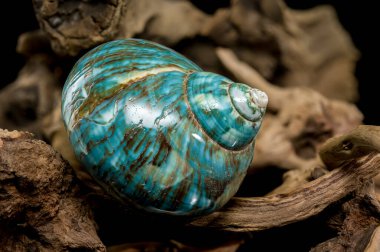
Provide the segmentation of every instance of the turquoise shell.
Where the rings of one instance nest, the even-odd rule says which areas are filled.
[[[190,216],[207,214],[222,207],[237,191],[253,158],[254,141],[266,108],[267,98],[265,94],[244,84],[236,83],[220,75],[203,71],[200,67],[173,50],[152,42],[136,39],[125,39],[112,41],[101,45],[88,52],[76,63],[68,77],[63,90],[62,101],[62,115],[76,156],[97,182],[118,199],[148,212]]]

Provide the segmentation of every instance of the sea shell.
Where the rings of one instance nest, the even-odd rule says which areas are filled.
[[[222,207],[237,191],[253,158],[254,141],[264,115],[268,99],[265,93],[241,83],[236,83],[220,75],[204,71],[194,63],[178,53],[164,46],[141,39],[124,39],[105,43],[88,52],[76,63],[68,77],[63,90],[62,103],[62,115],[73,147],[77,157],[87,170],[106,190],[120,200],[149,212],[176,215],[198,215],[207,214]]]

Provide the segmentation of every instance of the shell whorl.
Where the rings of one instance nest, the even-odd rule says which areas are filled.
[[[215,141],[222,146],[230,150],[239,150],[245,147],[253,141],[261,125],[261,120],[264,115],[267,102],[267,97],[265,93],[241,83],[235,83],[228,79],[220,75],[208,72],[194,72],[187,78],[187,93],[190,106],[192,112],[204,131]]]

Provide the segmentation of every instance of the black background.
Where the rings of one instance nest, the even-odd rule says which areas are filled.
[[[377,9],[374,3],[369,1],[345,0],[286,0],[287,4],[292,8],[305,9],[322,4],[329,4],[335,7],[339,18],[342,24],[351,36],[355,45],[361,53],[361,57],[357,65],[356,74],[359,81],[359,87],[360,99],[357,104],[359,108],[365,116],[364,123],[367,124],[380,125],[380,117],[378,101],[378,93],[375,89],[378,84],[377,76],[379,72],[375,67],[378,56],[378,49],[375,45],[374,40],[375,35],[379,30],[377,26],[380,13],[374,13]],[[0,80],[0,87],[12,82],[16,78],[18,70],[23,66],[24,60],[22,56],[16,54],[15,50],[17,42],[17,38],[22,32],[33,30],[38,28],[38,24],[35,18],[31,1],[4,1],[2,4],[2,15],[0,15],[2,27],[1,41],[2,55],[2,77]],[[203,5],[210,4],[210,9],[212,9],[212,5],[221,4],[222,0],[203,0]],[[194,0],[195,5],[202,2]]]

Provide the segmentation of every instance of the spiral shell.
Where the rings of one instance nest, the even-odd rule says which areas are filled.
[[[253,158],[254,140],[260,126],[267,102],[266,94],[244,84],[236,83],[220,75],[203,71],[194,63],[172,50],[156,43],[137,39],[123,39],[109,42],[101,45],[90,51],[76,63],[68,77],[63,90],[62,103],[62,115],[73,147],[77,157],[88,171],[106,190],[122,201],[150,212],[177,215],[199,215],[209,213],[222,207],[237,191]]]

